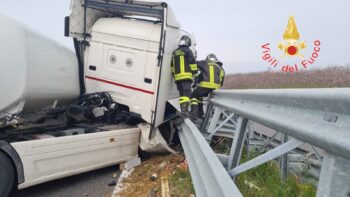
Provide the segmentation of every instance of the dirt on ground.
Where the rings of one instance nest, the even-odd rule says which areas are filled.
[[[121,181],[123,186],[123,190],[118,193],[117,196],[124,197],[162,197],[162,192],[161,181],[162,177],[166,177],[168,181],[169,185],[169,192],[170,196],[180,197],[184,196],[185,197],[193,196],[194,192],[190,175],[187,163],[184,156],[180,154],[176,155],[172,155],[156,156],[152,157],[143,162],[141,165],[136,167],[128,177]]]

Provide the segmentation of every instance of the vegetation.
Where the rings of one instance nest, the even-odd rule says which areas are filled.
[[[173,173],[169,178],[170,192],[172,197],[176,197],[189,196],[195,193],[192,182],[191,176],[189,170],[181,169],[177,168]]]
[[[266,163],[239,175],[236,180],[237,186],[245,197],[312,197],[316,196],[316,190],[312,184],[308,183],[303,183],[299,177],[293,175],[288,177],[284,183],[281,182],[279,166],[276,161],[271,161]],[[251,153],[251,158],[247,158],[246,154],[243,154],[242,163],[258,155],[257,153]]]
[[[281,88],[322,88],[345,87],[350,87],[350,64],[349,66],[337,67],[330,67],[323,69],[303,71],[293,73],[275,72],[268,71],[264,72],[260,72],[243,74],[238,74],[230,75],[226,76],[225,81],[224,88],[229,89],[258,89]]]

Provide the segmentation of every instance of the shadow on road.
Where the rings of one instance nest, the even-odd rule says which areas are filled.
[[[120,174],[116,165],[98,170],[74,176],[45,183],[15,192],[11,197],[48,197],[46,196],[55,197],[72,197],[70,196],[79,197],[88,197],[86,196],[95,197],[111,197],[114,187],[115,186],[108,186],[108,184],[112,182],[117,180]],[[117,177],[113,178],[113,173],[117,173]]]

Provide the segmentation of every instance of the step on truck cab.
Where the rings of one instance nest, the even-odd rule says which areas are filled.
[[[176,112],[167,101],[179,97],[170,69],[172,53],[176,48],[180,37],[184,34],[171,9],[166,3],[160,3],[137,1],[105,0],[71,0],[71,15],[65,18],[65,36],[74,38],[75,55],[57,44],[15,23],[2,20],[0,22],[14,29],[1,32],[4,45],[7,49],[7,53],[0,56],[1,68],[7,72],[0,72],[2,83],[0,90],[2,95],[7,94],[0,102],[0,173],[0,196],[7,196],[14,186],[20,189],[64,177],[127,161],[138,156],[138,147],[154,151],[164,151],[163,147],[168,148],[158,129],[165,126],[169,120],[176,116]],[[17,82],[10,82],[14,76]],[[13,45],[10,40],[21,45]]]

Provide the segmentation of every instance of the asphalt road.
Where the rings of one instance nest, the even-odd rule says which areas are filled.
[[[117,180],[120,174],[118,170],[117,166],[110,167],[94,171],[78,175],[62,179],[46,183],[18,191],[12,196],[15,197],[110,197],[112,194],[115,186],[109,186],[109,182],[110,183]],[[113,178],[113,173],[117,173],[117,177]]]

